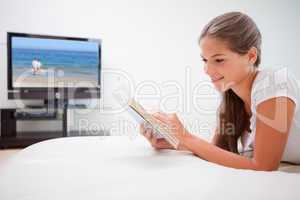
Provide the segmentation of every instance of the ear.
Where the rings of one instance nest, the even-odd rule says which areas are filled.
[[[247,54],[248,56],[248,60],[251,65],[255,65],[254,64],[256,61],[258,56],[258,52],[256,47],[251,47]]]

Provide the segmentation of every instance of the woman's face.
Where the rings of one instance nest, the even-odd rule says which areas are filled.
[[[243,80],[247,77],[253,68],[253,64],[256,60],[256,56],[253,60],[253,52],[250,52],[244,55],[241,55],[230,50],[225,42],[214,38],[208,37],[204,37],[200,42],[201,56],[203,60],[204,64],[204,71],[210,76],[211,80],[215,87],[218,91],[223,92],[238,85]]]

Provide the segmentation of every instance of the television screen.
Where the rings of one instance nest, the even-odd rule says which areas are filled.
[[[71,38],[47,36],[30,35],[22,34],[8,34],[9,67],[8,71],[9,81],[8,85],[10,89],[23,88],[97,88],[100,84],[100,52],[100,40],[85,39],[79,38]]]

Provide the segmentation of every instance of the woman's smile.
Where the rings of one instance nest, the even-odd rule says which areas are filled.
[[[215,83],[225,78],[223,77],[220,77],[216,78],[211,78],[211,80],[214,84]]]

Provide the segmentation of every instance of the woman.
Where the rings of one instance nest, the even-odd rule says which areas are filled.
[[[277,169],[281,160],[300,163],[300,122],[299,104],[300,100],[300,91],[296,81],[285,69],[277,70],[258,69],[261,59],[261,35],[256,25],[251,18],[241,12],[229,12],[215,18],[204,27],[199,40],[202,58],[204,62],[204,69],[218,91],[222,93],[222,100],[218,110],[218,121],[214,136],[211,143],[204,140],[188,132],[175,114],[156,113],[154,116],[171,127],[172,132],[180,142],[179,148],[190,151],[205,160],[229,167],[241,169],[248,169],[269,171]],[[165,140],[154,137],[151,129],[146,129],[143,124],[140,131],[147,138],[154,148],[160,149],[173,148]],[[245,152],[252,152],[252,155],[245,156]]]

